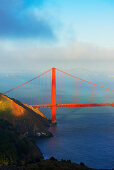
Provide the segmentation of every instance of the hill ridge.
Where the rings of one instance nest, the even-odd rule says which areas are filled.
[[[17,129],[19,131],[24,134],[26,134],[36,136],[49,136],[53,135],[48,131],[48,128],[50,125],[49,121],[38,109],[34,109],[33,107],[23,103],[13,98],[9,98],[9,97],[1,93],[0,94],[0,118],[3,119],[7,120],[14,125]]]

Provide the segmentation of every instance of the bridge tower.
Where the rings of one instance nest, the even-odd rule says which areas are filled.
[[[56,108],[57,110],[56,103],[56,68],[52,68],[52,79],[51,92],[51,121],[54,123],[56,123]]]

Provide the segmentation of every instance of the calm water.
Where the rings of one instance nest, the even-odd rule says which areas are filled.
[[[100,108],[76,108],[58,109],[57,112],[57,119],[58,123],[57,126],[50,127],[50,131],[54,134],[54,137],[46,139],[40,139],[37,143],[37,144],[40,148],[45,158],[49,158],[49,157],[53,156],[58,159],[69,159],[76,163],[84,162],[87,166],[95,168],[114,168],[114,108],[112,107],[104,107]],[[49,117],[48,110],[40,110],[48,117]]]
[[[58,159],[69,159],[76,163],[84,162],[87,166],[95,168],[114,168],[114,107],[101,107],[97,108],[77,108],[57,109],[57,122],[58,122],[57,126],[49,128],[54,135],[54,137],[46,139],[39,140],[37,143],[41,150],[45,158],[48,158],[52,156],[56,157]],[[13,74],[5,75],[0,74],[0,88],[1,92],[7,91],[7,90],[19,85],[37,75],[25,74]],[[72,82],[72,88],[69,88],[69,97],[64,96],[66,88],[64,88],[64,82],[66,86],[66,81],[65,76],[59,80],[64,80],[62,85],[60,89],[59,83],[58,81],[57,89],[58,99],[62,98],[63,101],[59,103],[65,103],[66,103],[66,99],[69,99],[68,103],[74,103],[76,94],[79,103],[83,102],[84,97],[83,96],[83,91],[81,87],[83,87],[83,83],[79,84],[79,91],[77,95],[74,84],[76,83]],[[45,94],[49,94],[47,96],[47,100],[51,99],[50,95],[51,93],[50,79],[47,79],[47,93],[43,88],[45,85],[44,77],[42,77],[41,81],[37,82],[37,81],[32,84],[32,88],[34,84],[34,90],[32,91],[35,95],[35,101],[33,96],[32,101],[38,103],[40,99],[44,104],[45,98]],[[7,95],[10,97],[13,97],[23,102],[30,104],[31,98],[31,93],[28,93],[30,87],[31,89],[31,84],[24,88],[19,88],[17,96],[17,91]],[[88,78],[88,80],[95,82],[98,84],[112,88],[114,84],[114,80],[108,76],[104,74],[99,74],[94,77],[92,73]],[[96,92],[94,90],[94,101],[101,102],[99,96],[101,95],[99,88],[95,88]],[[87,92],[86,101],[87,103],[90,97],[91,101],[91,93],[93,89],[88,86],[87,85],[86,94]],[[41,111],[49,118],[50,116],[49,110],[42,109]],[[104,100],[107,95],[107,91],[101,91],[105,95],[101,97],[106,103],[107,98]],[[114,97],[111,90],[110,97],[110,102],[113,101]],[[86,77],[86,74],[82,75],[78,74],[77,77]],[[25,90],[24,93],[25,97],[24,95],[22,99],[23,90]],[[49,101],[45,103],[51,103]]]

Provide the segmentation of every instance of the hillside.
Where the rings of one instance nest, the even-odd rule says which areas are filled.
[[[1,170],[2,170],[3,167],[4,169],[5,170],[10,170],[8,169],[17,170],[94,170],[96,169],[88,168],[88,167],[84,165],[85,164],[81,162],[80,164],[74,163],[73,163],[69,160],[63,160],[59,161],[53,157],[52,157],[49,159],[37,161],[33,163],[32,162],[27,164],[23,166],[11,166],[1,167]]]
[[[1,121],[0,119],[0,166],[12,164],[20,164],[39,159],[42,159],[43,157],[39,149],[29,140],[25,137],[23,137],[18,133],[17,132],[15,128],[14,128],[12,124],[11,124],[7,121],[2,119]]]
[[[0,93],[0,119],[4,119],[13,124],[15,128],[16,128],[18,132],[22,132],[20,133],[29,136],[49,136],[53,135],[48,131],[49,124],[50,125],[48,120],[47,119],[38,109],[34,109],[34,108],[24,104],[14,99],[12,99]]]
[[[69,160],[65,161],[67,160],[63,160],[59,161],[53,157],[50,157],[52,158],[46,160],[42,160],[39,162],[28,164],[22,168],[24,169],[22,170],[92,170],[92,169],[85,166],[84,163],[80,163],[80,164],[73,163]]]

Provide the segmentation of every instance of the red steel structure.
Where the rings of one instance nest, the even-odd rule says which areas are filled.
[[[52,81],[51,94],[51,107],[52,105],[51,110],[51,119],[55,124],[56,120],[56,108],[57,110],[56,101],[56,68],[52,68]]]
[[[113,106],[114,108],[114,102],[98,102],[92,103],[94,102],[88,103],[68,103],[64,104],[58,103],[57,105],[56,98],[56,71],[58,71],[64,73],[64,74],[77,79],[85,83],[92,85],[92,89],[93,89],[93,86],[96,86],[102,88],[106,90],[111,90],[109,91],[114,92],[114,90],[97,84],[93,83],[90,82],[77,77],[65,72],[60,70],[56,68],[52,68],[38,76],[29,81],[26,82],[12,89],[5,92],[4,94],[8,93],[21,87],[31,82],[51,71],[52,73],[51,78],[52,76],[51,85],[51,104],[29,104],[32,106],[36,108],[50,108],[51,110],[51,121],[54,123],[56,123],[56,112],[57,108],[61,108],[76,107],[94,107],[109,106]],[[85,87],[85,91],[86,93],[86,89]],[[92,91],[92,95],[93,95],[93,91]]]

